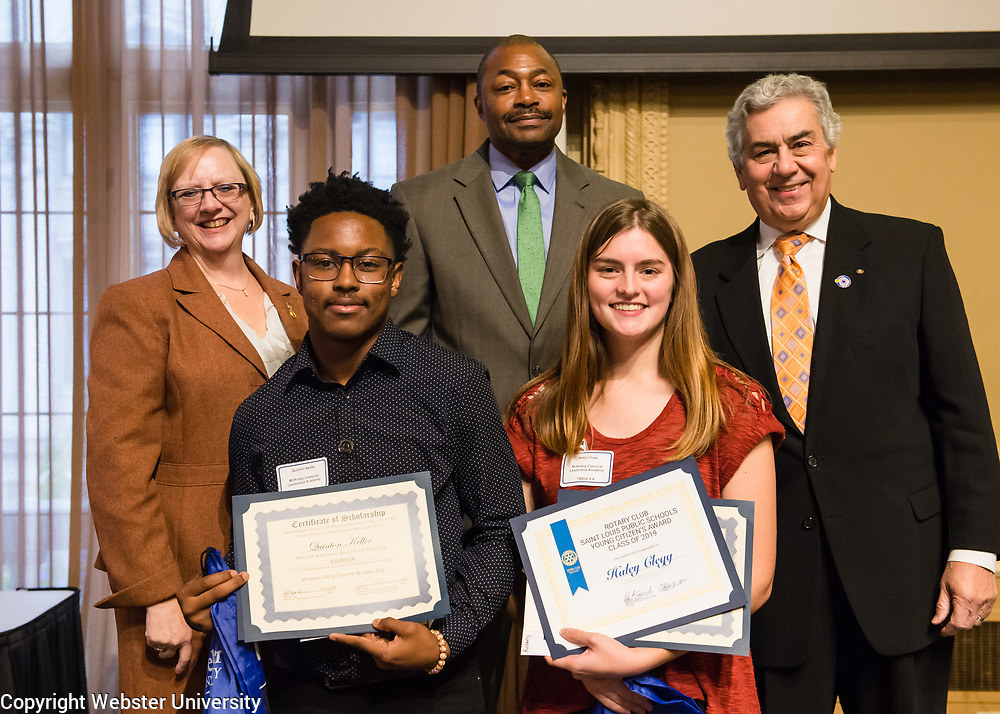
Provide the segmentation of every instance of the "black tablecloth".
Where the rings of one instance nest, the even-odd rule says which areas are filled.
[[[4,610],[4,620],[16,624],[0,634],[0,693],[8,693],[20,697],[50,697],[54,695],[86,695],[87,691],[84,658],[84,652],[80,613],[80,592],[76,589],[58,589],[67,596],[40,614],[22,623],[18,617],[18,610],[29,613],[37,612],[38,603],[53,598],[55,591],[51,589],[27,590],[0,593],[0,605]]]

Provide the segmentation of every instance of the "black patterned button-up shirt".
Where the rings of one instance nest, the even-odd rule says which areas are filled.
[[[236,410],[230,438],[230,474],[235,495],[278,491],[277,466],[326,456],[331,485],[423,471],[431,472],[437,522],[451,611],[438,625],[456,657],[468,648],[508,599],[520,564],[508,520],[524,512],[520,473],[504,430],[485,368],[478,363],[399,329],[390,320],[347,385],[321,381],[315,372],[310,340]],[[286,641],[270,643],[279,663],[300,672],[312,672],[338,684],[364,683],[394,675],[378,670],[368,655],[328,640]]]

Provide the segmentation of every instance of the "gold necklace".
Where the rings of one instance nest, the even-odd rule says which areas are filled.
[[[209,281],[214,285],[236,291],[239,291],[243,293],[245,297],[249,297],[247,288],[249,284],[250,276],[249,271],[247,274],[247,278],[243,287],[244,288],[239,288],[230,286],[220,283],[213,281]]]

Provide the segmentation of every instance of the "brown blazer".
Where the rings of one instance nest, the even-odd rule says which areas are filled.
[[[109,287],[101,298],[92,325],[87,425],[87,474],[92,516],[101,548],[95,566],[108,573],[112,594],[96,606],[117,609],[123,691],[132,659],[146,659],[142,609],[127,614],[121,609],[145,607],[172,597],[183,583],[200,573],[200,555],[208,545],[226,551],[230,536],[230,508],[227,490],[229,430],[236,407],[267,379],[264,364],[186,249],[182,247],[164,270]],[[308,326],[301,299],[291,287],[267,276],[251,259],[244,258],[249,269],[273,302],[293,346],[297,349]],[[132,634],[124,633],[126,619],[131,623]]]

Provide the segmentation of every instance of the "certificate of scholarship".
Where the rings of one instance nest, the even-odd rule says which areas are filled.
[[[430,476],[427,472],[297,491],[240,496],[233,498],[234,542],[237,569],[249,572],[249,583],[238,591],[239,640],[248,641],[326,636],[332,632],[357,633],[373,631],[372,619],[385,616],[414,621],[438,619],[450,611],[435,517]]]

